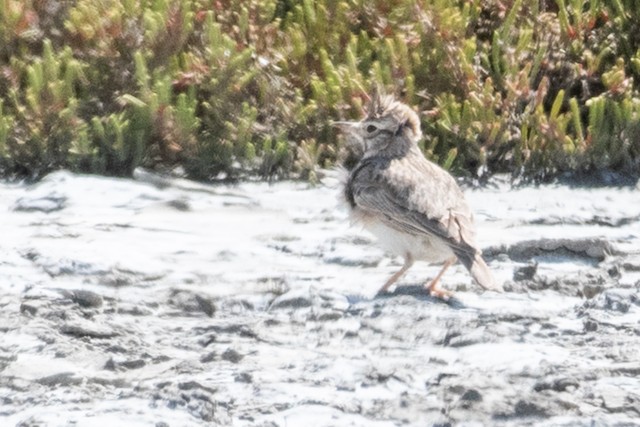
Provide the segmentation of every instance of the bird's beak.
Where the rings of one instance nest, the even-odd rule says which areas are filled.
[[[336,127],[342,132],[346,134],[357,134],[360,128],[360,122],[340,121],[335,121],[330,124],[335,127]]]

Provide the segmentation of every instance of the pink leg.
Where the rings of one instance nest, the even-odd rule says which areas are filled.
[[[439,281],[448,268],[457,261],[457,258],[453,257],[446,261],[438,275],[425,286],[432,296],[446,300],[453,296],[453,293],[444,289],[439,286]]]
[[[377,294],[381,294],[387,292],[388,288],[392,286],[401,276],[405,274],[408,269],[413,265],[413,260],[411,256],[407,254],[405,261],[401,269],[392,275],[387,281],[380,289]]]

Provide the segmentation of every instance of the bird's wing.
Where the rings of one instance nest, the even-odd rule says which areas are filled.
[[[473,217],[458,186],[449,174],[435,165],[427,162],[383,170],[371,168],[358,174],[352,185],[352,193],[355,204],[366,211],[377,213],[382,221],[391,227],[412,234],[421,234],[437,236],[447,243],[456,253],[475,254],[474,230]],[[393,169],[401,172],[403,176],[394,176]]]

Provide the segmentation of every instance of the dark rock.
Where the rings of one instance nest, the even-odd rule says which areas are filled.
[[[607,268],[607,273],[611,278],[616,279],[620,279],[622,275],[620,266],[616,264],[614,264]]]
[[[190,390],[202,390],[211,394],[213,394],[217,392],[217,390],[213,388],[205,386],[200,383],[196,381],[188,381],[184,382],[178,383],[178,389],[185,391]]]
[[[332,321],[337,320],[343,317],[343,312],[337,311],[325,311],[320,313],[315,316],[315,320],[322,321]]]
[[[448,346],[456,348],[457,347],[464,347],[477,344],[483,343],[488,341],[483,330],[477,330],[469,333],[453,336],[449,336],[445,337],[445,341]]]
[[[203,297],[199,295],[195,295],[195,298],[201,310],[209,317],[213,317],[216,311],[214,303],[210,299],[206,298]]]
[[[537,271],[538,263],[534,262],[523,266],[517,267],[514,272],[513,277],[513,281],[533,280],[535,276]]]
[[[312,305],[312,297],[308,289],[301,289],[299,290],[293,290],[286,293],[277,297],[270,305],[270,309],[279,309],[290,308],[297,309],[309,307]]]
[[[213,343],[217,342],[217,335],[212,333],[213,334],[208,334],[200,339],[198,342],[201,346],[206,347]]]
[[[123,368],[128,370],[131,369],[138,369],[143,367],[147,364],[144,360],[140,359],[135,359],[137,360],[132,360],[124,361],[118,364]]]
[[[112,271],[100,278],[100,284],[111,287],[119,288],[134,285],[136,282],[136,278],[132,275],[117,271]]]
[[[215,331],[219,334],[225,333],[226,334],[232,334],[237,335],[241,337],[258,339],[258,334],[246,325],[238,323],[232,323],[234,324],[220,325],[212,325],[205,328],[195,328],[200,333],[207,333],[211,331]],[[216,335],[211,334],[204,340],[199,341],[203,346],[205,342],[209,343],[216,341]]]
[[[244,357],[244,355],[240,354],[240,353],[233,349],[227,349],[226,351],[222,353],[221,358],[223,360],[230,361],[228,362],[235,363],[239,363]]]
[[[188,200],[186,199],[174,199],[167,202],[167,205],[179,211],[181,211],[185,212],[191,210],[191,207]]]
[[[141,359],[128,360],[120,362],[116,362],[112,357],[105,363],[104,369],[114,371],[120,369],[121,370],[125,370],[138,369],[144,367],[147,363]]]
[[[203,363],[208,363],[217,360],[217,353],[215,352],[210,352],[200,358],[200,362]]]
[[[585,319],[583,323],[585,332],[593,332],[597,331],[599,326],[597,321],[596,321],[592,319]]]
[[[211,318],[215,313],[216,309],[212,300],[187,290],[176,289],[172,289],[168,303],[180,309],[185,312],[194,313],[204,313]]]
[[[77,385],[82,382],[82,378],[75,377],[75,373],[71,372],[64,372],[40,378],[36,382],[42,385],[50,387],[57,386],[66,386]]]
[[[368,381],[363,382],[362,386],[368,386],[380,384],[385,383],[392,378],[396,378],[395,374],[395,370],[391,369],[387,369],[383,367],[372,367],[370,371],[366,373],[366,378]]]
[[[139,305],[139,303],[129,304],[125,302],[119,302],[119,303],[115,311],[116,313],[121,314],[133,316],[152,316],[154,312],[150,309]]]
[[[231,299],[223,302],[223,308],[234,313],[235,314],[240,312],[256,310],[256,303],[243,298],[238,298],[236,299]],[[262,305],[263,301],[265,306],[268,305],[268,297],[265,296],[261,302],[259,299],[258,304]]]
[[[516,404],[514,408],[514,412],[516,416],[521,417],[544,417],[548,415],[546,409],[541,407],[534,403],[523,400],[519,400]]]
[[[602,284],[594,284],[586,283],[582,288],[582,296],[583,296],[588,299],[591,299],[595,297],[599,294],[603,292],[605,288]]]
[[[510,259],[518,261],[528,261],[537,256],[546,255],[552,255],[556,257],[583,258],[600,261],[604,260],[606,256],[618,253],[608,240],[599,238],[578,238],[574,239],[562,238],[557,239],[553,238],[543,238],[535,240],[521,241],[507,247],[502,246],[493,248],[488,248],[483,251],[489,257],[496,256],[501,253],[507,253]]]
[[[621,365],[612,366],[609,370],[612,374],[623,375],[635,377],[640,377],[640,363],[634,362],[636,363],[632,363],[620,364]]]
[[[20,251],[20,256],[26,260],[33,262],[37,261],[41,256],[41,255],[37,250],[33,249],[26,249],[28,250]]]
[[[579,383],[576,379],[572,378],[559,378],[552,381],[543,381],[539,382],[534,385],[534,391],[540,392],[546,390],[550,390],[558,392],[563,392],[571,389],[575,389],[579,388]]]
[[[475,389],[467,389],[462,395],[460,399],[466,401],[479,402],[483,400],[481,394]]]
[[[640,271],[640,255],[636,255],[628,257],[622,262],[622,267],[625,271],[634,272]]]
[[[94,292],[86,290],[74,290],[66,293],[71,300],[79,305],[84,308],[97,308],[102,306],[103,302],[103,297],[100,295]]]
[[[27,314],[33,316],[37,315],[38,308],[34,305],[27,303],[22,303],[20,306],[20,313],[23,314]]]
[[[103,339],[112,338],[118,335],[117,333],[112,330],[105,327],[101,327],[96,325],[66,324],[62,326],[60,330],[63,334],[81,338],[82,337],[94,338],[99,339]]]
[[[124,347],[120,345],[116,344],[108,347],[107,347],[106,351],[112,353],[127,353],[128,351],[129,350]]]
[[[253,378],[251,374],[246,372],[245,372],[237,374],[234,378],[235,383],[236,382],[245,383],[251,383],[253,382]]]

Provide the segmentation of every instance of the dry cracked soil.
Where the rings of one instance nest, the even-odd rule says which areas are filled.
[[[375,296],[377,289],[401,264],[385,255],[366,232],[350,223],[337,201],[338,182],[330,178],[315,188],[303,183],[244,183],[232,186],[209,186],[137,171],[132,181],[56,172],[35,185],[0,183],[0,425],[21,427],[60,426],[282,426],[640,426],[640,187],[580,188],[559,185],[513,188],[497,181],[481,189],[466,188],[465,193],[477,216],[478,240],[494,273],[505,285],[505,293],[482,292],[459,264],[444,276],[443,285],[457,294],[449,303],[426,296],[420,285],[439,271],[437,266],[415,264],[391,295]]]

